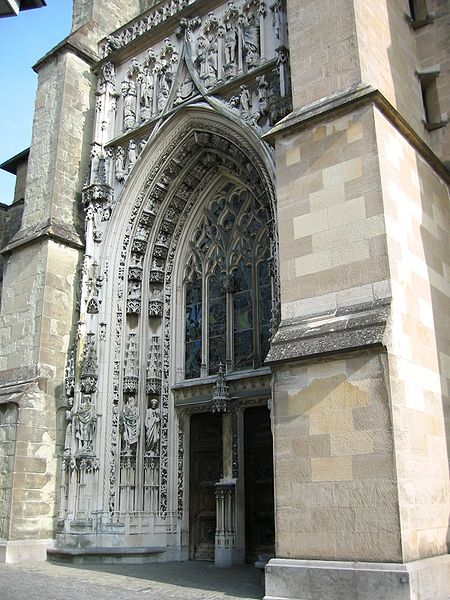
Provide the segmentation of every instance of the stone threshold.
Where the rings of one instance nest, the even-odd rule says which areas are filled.
[[[155,560],[155,556],[166,552],[166,546],[159,546],[143,547],[138,546],[134,547],[102,547],[70,548],[47,548],[47,560],[54,562],[62,562],[75,564],[89,562],[139,562],[145,562],[149,560]]]

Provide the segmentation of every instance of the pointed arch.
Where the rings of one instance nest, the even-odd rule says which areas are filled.
[[[137,161],[117,200],[103,244],[102,264],[115,277],[106,277],[105,312],[111,325],[106,344],[101,349],[99,379],[105,382],[101,401],[105,417],[103,439],[108,440],[104,448],[103,479],[109,512],[113,514],[125,506],[130,510],[151,510],[161,516],[183,512],[183,498],[175,489],[181,485],[182,472],[169,473],[169,454],[174,455],[170,447],[177,444],[170,388],[183,376],[184,335],[179,335],[185,303],[183,283],[186,275],[186,263],[193,240],[192,235],[209,208],[208,200],[228,185],[258,200],[268,234],[272,276],[274,281],[272,318],[278,319],[278,280],[276,260],[277,235],[272,151],[247,125],[238,124],[204,105],[180,110],[155,131]],[[135,466],[133,489],[128,487],[126,493],[133,499],[125,504],[120,500],[122,467],[131,468],[136,457],[125,453],[121,444],[123,417],[131,396],[136,396],[140,419],[141,434],[134,451],[144,457],[141,467]],[[146,447],[146,413],[150,410],[158,410],[158,449]],[[157,482],[150,483],[146,465],[157,471]],[[151,501],[144,496],[149,485],[154,487]],[[230,255],[230,267],[237,268],[239,261]],[[230,253],[236,256],[240,254],[236,245]]]

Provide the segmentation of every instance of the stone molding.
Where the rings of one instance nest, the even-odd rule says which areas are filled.
[[[376,301],[343,308],[339,308],[334,311],[320,314],[310,318],[295,318],[282,321],[273,339],[266,363],[271,365],[283,362],[320,356],[335,353],[352,351],[370,347],[383,345],[383,337],[388,319],[390,304],[390,299],[382,299]]]
[[[49,218],[33,226],[20,230],[10,241],[8,245],[0,251],[1,254],[5,255],[18,248],[27,245],[42,241],[44,239],[51,239],[57,242],[76,249],[83,249],[84,245],[79,235],[74,228],[53,218]]]
[[[89,53],[84,49],[78,46],[75,35],[71,34],[63,40],[41,58],[32,68],[37,73],[39,73],[40,68],[46,64],[51,60],[64,53],[72,53],[85,62],[90,66],[94,65],[96,60],[95,56]]]

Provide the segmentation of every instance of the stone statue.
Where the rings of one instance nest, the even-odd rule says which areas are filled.
[[[249,112],[252,104],[251,101],[251,97],[248,89],[246,85],[241,85],[240,88],[240,103],[242,108],[244,112]]]
[[[145,68],[142,78],[141,87],[140,97],[141,111],[141,120],[146,120],[151,118],[153,110],[154,85],[155,83],[153,71],[150,66]]]
[[[123,130],[126,131],[133,128],[136,124],[136,106],[137,98],[136,85],[134,81],[130,79],[125,79],[122,84],[121,91],[123,98]]]
[[[258,66],[260,57],[259,50],[259,30],[256,24],[252,18],[248,23],[248,25],[244,27],[243,31],[244,45],[244,50],[245,62],[248,69]]]
[[[92,402],[91,397],[88,393],[82,396],[81,403],[77,410],[73,414],[73,420],[75,427],[75,436],[79,441],[80,445],[80,449],[91,450],[96,426],[97,416],[95,413],[95,408]]]
[[[160,423],[161,419],[160,415],[160,411],[158,407],[158,402],[155,398],[150,401],[150,407],[146,410],[145,424],[146,438],[145,443],[147,452],[153,453],[157,454],[157,448],[160,437]]]
[[[236,33],[234,28],[232,24],[228,20],[226,24],[225,41],[225,64],[235,63],[236,55]]]
[[[134,140],[130,140],[128,146],[128,173],[131,171],[137,159],[137,153],[136,144]]]
[[[123,147],[119,146],[116,151],[115,170],[115,177],[118,182],[123,182],[125,175],[125,151]]]
[[[121,430],[123,445],[123,450],[126,452],[130,450],[131,445],[136,444],[138,440],[139,434],[140,421],[138,409],[136,405],[136,401],[134,396],[130,396],[123,408],[120,418]]]

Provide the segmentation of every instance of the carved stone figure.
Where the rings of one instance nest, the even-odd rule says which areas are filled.
[[[239,97],[241,106],[244,112],[249,112],[251,108],[252,104],[251,100],[251,96],[247,86],[241,84],[240,89],[240,95]]]
[[[155,80],[152,68],[147,66],[144,70],[141,83],[140,101],[141,107],[141,120],[143,121],[147,120],[152,117],[153,107],[153,103]]]
[[[228,21],[225,26],[226,30],[225,37],[225,64],[231,63],[235,63],[236,55],[236,33],[234,28],[230,22]]]
[[[140,300],[141,295],[140,284],[138,281],[132,281],[128,292],[128,300]]]
[[[133,128],[136,124],[136,108],[137,98],[136,85],[134,81],[130,79],[126,79],[122,82],[121,91],[123,98],[123,131],[127,131]]]
[[[128,173],[130,173],[137,159],[137,151],[136,144],[134,140],[130,140],[128,146]]]
[[[257,25],[252,18],[248,23],[248,25],[244,27],[243,31],[245,63],[246,63],[248,69],[258,66],[260,57],[259,48],[259,31]]]
[[[158,444],[160,437],[160,422],[161,420],[160,411],[158,407],[158,402],[155,398],[150,401],[150,407],[147,409],[145,419],[145,428],[146,438],[145,442],[146,452],[157,454]]]
[[[119,146],[116,151],[115,170],[115,177],[118,182],[123,182],[125,177],[125,151],[123,147]]]
[[[123,450],[126,452],[130,450],[131,445],[136,444],[139,437],[139,429],[140,421],[138,409],[136,405],[136,401],[134,396],[130,396],[123,408],[120,418],[121,432],[123,444]]]
[[[186,76],[180,83],[177,89],[176,99],[173,103],[178,104],[189,98],[194,92],[194,85],[189,75]]]
[[[90,394],[84,394],[82,397],[81,403],[77,410],[73,414],[73,419],[75,426],[75,437],[79,440],[80,450],[92,450],[92,444],[96,426],[97,416],[95,413],[95,408],[92,402]]]

